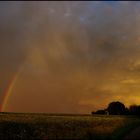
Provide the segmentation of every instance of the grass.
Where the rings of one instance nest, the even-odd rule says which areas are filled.
[[[16,113],[0,113],[0,139],[14,139],[18,138],[23,139],[51,139],[49,140],[56,139],[118,139],[123,138],[123,136],[137,126],[140,125],[140,119],[136,117],[128,116],[130,117],[124,116],[105,116],[93,115],[95,116],[89,115],[76,115],[70,114],[72,115],[52,114],[32,114],[24,113],[20,114]]]
[[[131,117],[127,117],[125,121],[124,125],[118,128],[111,134],[110,139],[122,139],[128,134],[136,128],[140,126],[140,118],[139,118],[135,116],[136,117],[132,116]]]

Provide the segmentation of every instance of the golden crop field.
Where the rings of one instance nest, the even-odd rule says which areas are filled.
[[[133,128],[140,124],[140,120],[138,117],[134,117],[130,116],[129,117],[123,116],[97,115],[70,115],[42,114],[31,114],[25,113],[21,114],[15,113],[1,113],[0,116],[0,139],[8,138],[8,139],[12,138],[29,139],[51,139],[49,140],[56,139],[97,139],[120,138],[128,132]]]

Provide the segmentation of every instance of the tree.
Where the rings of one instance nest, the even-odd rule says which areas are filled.
[[[110,115],[124,115],[126,113],[126,109],[124,104],[118,101],[114,102],[109,103],[107,110],[108,111]]]
[[[125,108],[125,115],[130,115],[130,110],[127,108]]]
[[[105,115],[106,114],[105,110],[98,110],[97,109],[96,114]]]
[[[131,105],[129,108],[130,114],[133,115],[140,115],[140,106],[136,105]]]

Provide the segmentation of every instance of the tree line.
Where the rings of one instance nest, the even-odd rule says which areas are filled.
[[[95,111],[91,112],[94,116],[94,114],[105,115],[105,114],[108,115],[136,115],[140,116],[140,105],[130,105],[128,109],[122,102],[117,101],[109,103],[106,109],[101,109],[94,112]]]

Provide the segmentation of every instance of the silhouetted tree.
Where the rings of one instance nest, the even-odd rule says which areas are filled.
[[[109,103],[107,108],[105,109],[101,109],[94,112],[95,111],[91,112],[92,115],[96,114],[103,115],[107,114],[105,115],[136,115],[140,116],[140,105],[132,105],[128,108],[126,108],[124,104],[118,101],[114,102]]]
[[[113,102],[109,103],[108,108],[107,106],[107,111],[108,111],[110,115],[124,115],[126,113],[126,109],[124,104],[118,101],[117,102]]]
[[[95,113],[95,111],[92,111],[91,114],[94,115]]]
[[[140,115],[140,104],[139,106],[137,105],[131,105],[129,108],[130,114],[133,115]]]
[[[130,110],[127,108],[125,108],[125,115],[130,115]]]
[[[106,113],[106,111],[104,110],[97,110],[96,112],[92,112],[92,114],[94,114],[105,115]]]
[[[105,110],[97,110],[96,113],[101,115],[105,115],[106,114]]]

